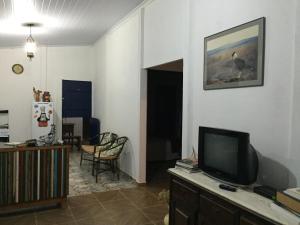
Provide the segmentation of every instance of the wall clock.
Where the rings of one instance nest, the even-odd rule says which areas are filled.
[[[12,66],[12,70],[15,74],[19,74],[18,75],[23,73],[24,69],[22,65],[20,64],[15,64]]]

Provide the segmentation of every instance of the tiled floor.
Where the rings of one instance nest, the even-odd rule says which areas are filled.
[[[67,209],[55,209],[17,216],[0,218],[0,225],[162,225],[164,217],[168,211],[167,204],[157,199],[157,194],[161,189],[161,187],[155,186],[143,186],[141,187],[104,192],[99,192],[81,196],[76,196],[68,198]]]
[[[95,177],[91,176],[92,170],[91,162],[87,161],[83,161],[82,167],[80,164],[80,154],[77,150],[73,150],[70,155],[70,159],[69,182],[69,196],[78,196],[86,194],[89,194],[93,192],[102,192],[112,190],[118,190],[124,188],[132,188],[137,187],[136,182],[127,175],[121,172],[119,181],[115,176],[114,178],[110,171],[98,175],[98,183],[95,182]]]

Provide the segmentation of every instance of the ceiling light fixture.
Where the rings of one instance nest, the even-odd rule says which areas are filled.
[[[24,23],[26,24],[22,24],[24,25],[22,26],[29,27],[30,31],[30,35],[27,37],[25,46],[25,50],[27,54],[27,56],[30,60],[31,61],[34,56],[35,53],[37,49],[37,45],[35,41],[32,36],[32,30],[31,32],[32,27],[36,27],[41,25],[40,24],[34,23]]]

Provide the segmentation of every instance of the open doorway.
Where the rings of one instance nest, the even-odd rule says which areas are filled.
[[[62,80],[62,115],[63,119],[62,128],[62,136],[63,140],[67,143],[78,147],[79,149],[82,140],[85,140],[89,138],[89,125],[92,113],[92,82],[88,81]]]
[[[158,183],[165,182],[167,175],[166,170],[171,167],[175,167],[176,160],[181,158],[182,152],[182,112],[183,90],[183,60],[179,60],[174,62],[173,62],[148,69],[147,96],[147,152],[146,177],[147,183]]]

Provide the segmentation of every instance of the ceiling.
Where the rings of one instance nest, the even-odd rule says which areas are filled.
[[[43,23],[42,27],[32,28],[32,35],[39,45],[85,45],[92,44],[111,27],[142,2],[144,0],[0,0],[0,47],[7,47],[20,46],[24,45],[25,40],[29,33],[29,28],[22,27],[21,23],[32,22]]]

